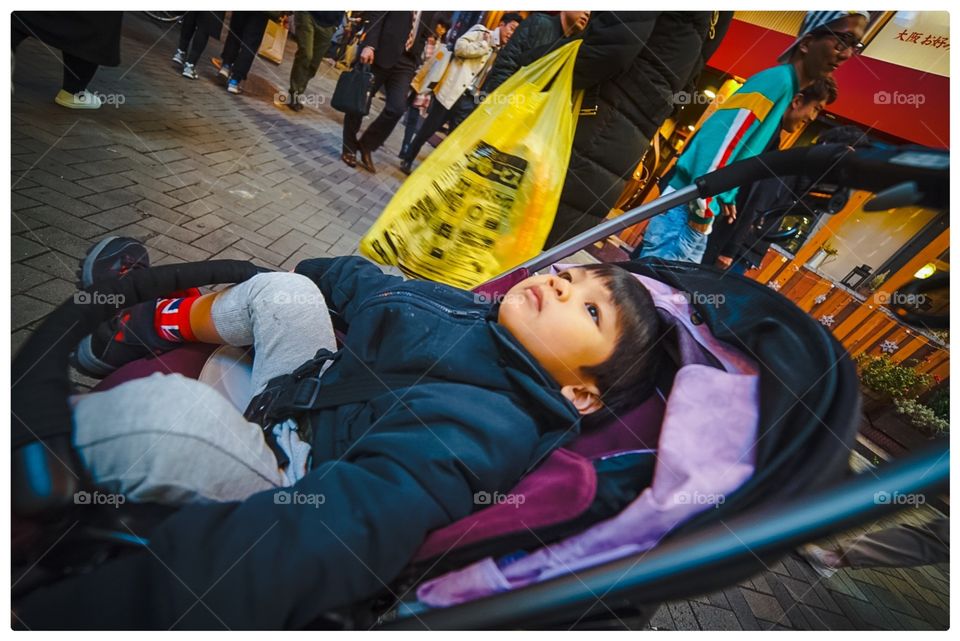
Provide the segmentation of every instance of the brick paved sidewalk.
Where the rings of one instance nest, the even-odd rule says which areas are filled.
[[[257,58],[243,97],[230,96],[216,80],[209,58],[219,53],[220,43],[211,42],[199,66],[200,80],[183,79],[170,62],[178,31],[132,12],[126,14],[121,67],[100,69],[89,89],[125,102],[93,112],[66,111],[52,103],[62,75],[55,55],[34,39],[26,41],[17,52],[12,113],[12,348],[14,353],[42,317],[74,292],[74,272],[87,247],[106,234],[129,234],[147,242],[156,263],[222,258],[251,259],[268,267],[290,269],[302,258],[353,253],[363,232],[372,224],[402,179],[396,156],[403,127],[399,125],[383,150],[375,154],[378,175],[348,168],[339,161],[342,116],[324,104],[297,114],[273,103],[276,91],[285,89],[295,45],[288,41],[284,64],[278,66]],[[748,582],[696,599],[662,605],[649,625],[661,629],[944,629],[948,627],[949,569],[944,565],[916,569],[843,571],[823,581],[802,561],[790,556]],[[330,97],[337,73],[325,64],[309,89],[313,99]],[[921,507],[900,519],[927,517],[933,510]],[[613,622],[610,627],[637,627],[631,621]]]

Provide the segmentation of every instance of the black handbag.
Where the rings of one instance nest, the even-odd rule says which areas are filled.
[[[352,69],[341,74],[337,82],[331,101],[331,108],[349,114],[365,116],[369,112],[370,104],[368,93],[373,81],[373,75],[368,64],[356,66]]]

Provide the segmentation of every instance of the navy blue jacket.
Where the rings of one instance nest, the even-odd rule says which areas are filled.
[[[367,367],[378,373],[425,375],[415,386],[312,415],[313,465],[306,477],[285,492],[294,500],[278,504],[276,491],[262,492],[243,502],[185,506],[154,530],[149,551],[108,563],[96,571],[37,592],[17,607],[17,614],[29,628],[223,629],[271,629],[303,627],[327,610],[347,605],[385,590],[412,557],[428,533],[474,511],[475,492],[508,492],[523,474],[557,446],[575,437],[579,429],[576,410],[532,356],[496,321],[496,307],[467,292],[444,285],[387,276],[365,259],[351,257],[302,261],[296,270],[316,281],[330,307],[350,325],[338,361],[324,373],[324,381],[342,380]],[[318,497],[298,504],[295,495]]]

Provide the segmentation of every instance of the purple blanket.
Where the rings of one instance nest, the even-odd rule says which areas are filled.
[[[702,364],[694,349],[687,349],[680,341],[682,365],[678,372],[668,398],[658,445],[657,463],[652,483],[621,513],[565,540],[549,545],[500,567],[491,557],[423,583],[416,592],[420,601],[428,606],[444,607],[520,587],[650,549],[673,528],[695,514],[719,504],[753,474],[759,406],[757,369],[755,363],[728,345],[715,340],[703,324],[695,325],[689,321],[693,310],[686,295],[658,281],[638,276],[651,292],[658,308],[687,330],[697,344],[715,357],[727,371]]]

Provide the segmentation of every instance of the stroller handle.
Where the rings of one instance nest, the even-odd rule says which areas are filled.
[[[916,182],[918,204],[934,208],[944,208],[948,202],[949,156],[947,152],[919,146],[908,146],[889,149],[873,148],[854,149],[843,144],[822,144],[760,154],[697,178],[695,182],[701,198],[712,197],[741,185],[772,176],[802,175],[813,179],[815,183],[825,182],[878,193],[908,182]]]

